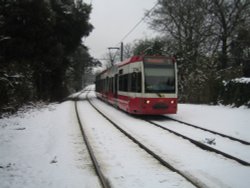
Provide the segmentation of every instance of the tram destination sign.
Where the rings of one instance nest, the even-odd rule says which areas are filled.
[[[151,64],[157,64],[161,65],[166,64],[173,64],[173,60],[171,58],[161,57],[145,57],[144,60],[144,62],[148,64],[148,63]]]

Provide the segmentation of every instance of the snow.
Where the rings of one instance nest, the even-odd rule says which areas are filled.
[[[250,78],[243,77],[241,78],[237,78],[232,80],[233,82],[240,83],[250,83]]]
[[[250,109],[244,107],[238,108],[234,108],[226,106],[218,106],[200,105],[182,104],[178,104],[178,113],[175,115],[168,115],[170,117],[190,123],[212,130],[228,135],[245,140],[250,142],[250,131],[245,130],[249,130],[250,126],[249,121],[250,123]]]
[[[56,104],[50,105],[46,108],[35,110],[29,110],[28,112],[0,120],[0,176],[1,188],[38,188],[49,187],[53,188],[64,187],[93,187],[100,187],[84,144],[76,123],[73,105],[71,102],[66,102],[62,104]]]
[[[82,116],[82,122],[87,125],[86,128],[87,135],[92,135],[94,136],[89,138],[94,147],[97,151],[96,153],[99,160],[104,168],[105,174],[110,178],[108,179],[112,182],[111,187],[125,187],[123,188],[130,187],[128,188],[139,187],[149,188],[156,187],[193,187],[191,184],[186,182],[185,179],[173,172],[160,165],[157,161],[153,159],[143,151],[134,143],[126,138],[121,132],[115,128],[111,126],[109,122],[103,118],[96,117],[96,112],[90,105],[87,101],[84,101],[79,104],[79,112],[82,114],[89,114],[86,116]]]
[[[38,108],[32,108],[25,112],[19,112],[18,114],[0,119],[0,188],[42,187],[71,187],[75,188],[82,187],[101,187],[85,145],[76,118],[73,101],[67,101],[60,104],[52,104]],[[112,126],[93,109],[85,99],[86,93],[81,94],[81,101],[77,102],[81,120],[91,143],[101,168],[113,187],[193,187],[184,178],[162,166],[133,142],[126,138],[122,133]],[[89,96],[95,105],[108,115],[124,129],[135,136],[152,150],[158,152],[163,158],[193,179],[199,180],[201,187],[249,187],[250,181],[250,168],[217,154],[200,149],[188,141],[153,126],[140,119],[129,115],[95,98],[95,94],[91,92]],[[168,116],[171,117],[245,140],[250,141],[249,123],[250,119],[250,109],[244,108],[234,108],[222,106],[179,104],[178,109],[178,114]],[[207,139],[215,139],[213,147],[223,150],[250,162],[250,148],[219,137],[190,128],[175,122],[152,120],[162,125],[206,143]],[[70,96],[75,97],[81,93]]]
[[[246,77],[240,77],[242,78],[237,78],[230,80],[231,82],[240,83],[246,84],[250,83],[250,78]],[[223,81],[224,86],[226,86],[229,82],[230,81]]]
[[[4,40],[8,40],[12,38],[8,36],[5,36],[1,35],[0,38],[1,36],[0,41],[0,42]]]
[[[103,103],[96,99],[92,101],[106,114],[127,131],[131,133],[148,146],[154,151],[161,154],[163,157],[173,165],[178,167],[183,172],[188,172],[190,178],[193,178],[197,181],[201,181],[201,186],[216,187],[247,187],[250,183],[250,168],[241,165],[234,161],[226,159],[223,157],[214,153],[206,151],[194,146],[189,142],[170,133],[161,130],[145,122],[143,122],[139,119],[136,119],[120,111],[116,112],[114,108]],[[223,128],[230,126],[230,124],[226,124]],[[206,114],[203,114],[203,118],[206,118]],[[250,147],[248,147],[248,154],[250,151]],[[216,115],[216,111],[214,111],[214,116]],[[217,119],[222,116],[218,115]],[[194,114],[193,118],[197,116]],[[200,108],[195,110],[201,110]]]

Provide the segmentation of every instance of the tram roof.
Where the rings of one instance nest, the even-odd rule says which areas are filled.
[[[116,66],[121,67],[127,64],[134,63],[135,62],[142,61],[144,56],[142,55],[138,56],[140,55],[136,56],[133,56],[123,61],[116,64]]]
[[[97,75],[100,75],[110,70],[114,67],[121,67],[127,64],[135,63],[136,62],[143,61],[143,58],[147,55],[135,55],[137,56],[133,56],[121,62],[116,63],[116,64],[111,67],[104,70],[100,73]],[[172,57],[168,57],[170,58],[174,60],[176,60]],[[158,57],[156,56],[148,56],[151,57]]]

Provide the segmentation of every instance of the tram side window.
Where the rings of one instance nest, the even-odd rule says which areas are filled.
[[[120,75],[119,78],[119,91],[128,91],[128,74],[124,74],[126,75]]]
[[[122,88],[123,84],[123,78],[120,74],[119,79],[119,91],[124,91],[122,90],[123,86]]]
[[[107,92],[108,90],[108,78],[106,77],[104,81],[104,92]]]
[[[113,80],[112,76],[109,80],[109,90],[112,94],[113,92]]]
[[[124,76],[124,91],[128,91],[128,74],[127,74],[125,75]]]
[[[101,81],[101,91],[104,92],[105,86],[105,80],[103,78]]]
[[[134,92],[141,92],[141,72],[135,72],[131,74],[130,75],[131,87],[131,91]]]

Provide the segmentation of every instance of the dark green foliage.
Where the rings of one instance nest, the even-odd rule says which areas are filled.
[[[220,96],[219,96],[221,100],[219,101],[223,104],[228,105],[232,105],[236,107],[238,107],[244,105],[250,107],[250,82],[241,82],[234,80],[230,80],[229,82],[225,82],[224,85],[221,90]]]
[[[85,81],[83,72],[84,73],[86,74],[88,68],[92,66],[93,60],[88,53],[88,51],[86,47],[82,45],[80,45],[71,56],[70,67],[66,72],[66,76],[67,86],[68,90],[72,93],[80,90],[83,86]]]
[[[44,0],[24,0],[20,1],[4,0],[0,0],[0,83],[1,89],[0,93],[1,101],[0,107],[11,103],[18,105],[29,100],[46,100],[51,101],[60,100],[68,94],[66,82],[66,71],[71,68],[76,68],[71,66],[73,60],[72,56],[81,44],[81,38],[89,35],[93,27],[89,22],[89,15],[91,11],[91,6],[86,4],[81,0],[74,1],[70,0],[65,1],[53,0],[46,1]],[[78,61],[79,64],[84,64],[85,62]],[[87,49],[85,55],[89,57]]]
[[[50,11],[47,4],[43,1],[36,0],[30,1],[25,0],[23,1],[10,1],[7,7],[7,4],[1,5],[2,6],[6,5],[3,12],[3,17],[4,23],[1,30],[1,36],[9,38],[9,39],[1,41],[0,45],[1,49],[1,54],[4,58],[4,62],[8,62],[14,60],[21,60],[32,61],[34,58],[41,57],[44,50],[47,50],[48,45],[51,45],[51,43],[48,44],[53,33],[53,23],[49,22],[50,16]]]
[[[232,41],[231,46],[231,53],[234,58],[233,60],[234,66],[238,66],[241,65],[243,69],[243,76],[248,77],[250,77],[250,24],[249,26],[241,27],[238,31],[237,37]]]
[[[10,111],[14,111],[24,103],[27,101],[32,100],[34,96],[34,92],[32,92],[32,77],[30,73],[31,71],[29,67],[27,66],[25,67],[21,66],[21,67],[14,64],[9,64],[7,69],[5,69],[1,68],[0,73],[0,98],[1,96],[0,105],[1,109],[0,112]]]

